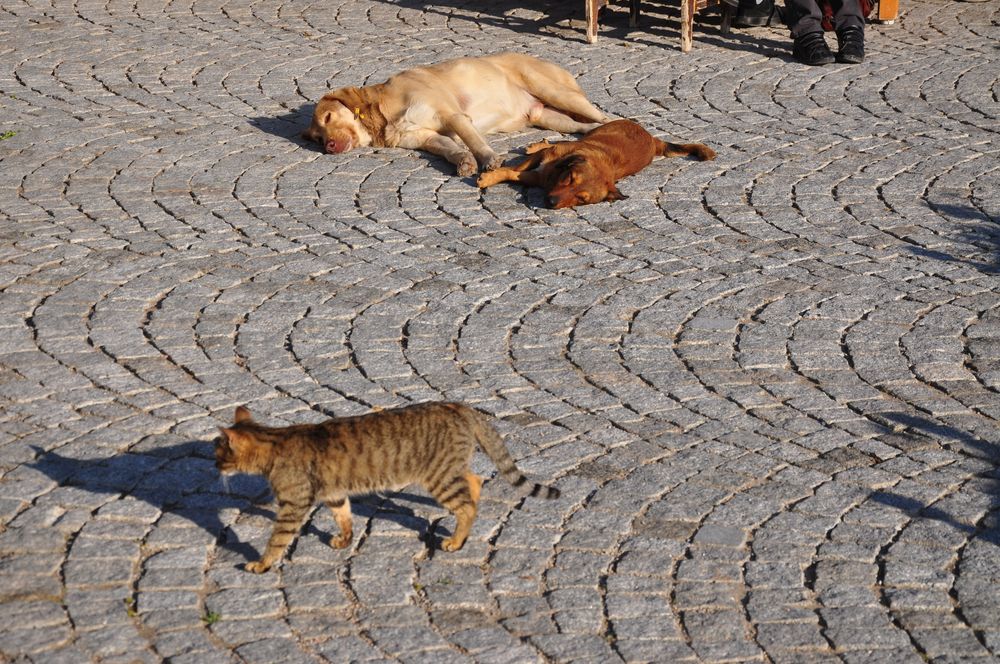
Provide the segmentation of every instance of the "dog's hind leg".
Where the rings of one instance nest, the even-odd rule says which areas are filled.
[[[585,133],[601,125],[601,122],[579,122],[568,115],[552,108],[543,107],[532,111],[529,115],[529,122],[534,126],[546,129],[550,129],[562,133]]]
[[[532,67],[524,67],[520,72],[525,86],[532,95],[546,106],[566,114],[585,123],[588,122],[602,124],[608,121],[607,117],[589,101],[577,82],[570,73],[552,63],[543,61],[534,63]]]

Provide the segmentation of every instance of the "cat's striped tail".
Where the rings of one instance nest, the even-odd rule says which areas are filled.
[[[519,470],[497,431],[483,416],[476,411],[472,411],[475,415],[477,423],[476,436],[479,445],[495,464],[503,478],[516,488],[521,489],[524,494],[549,499],[555,499],[560,496],[560,492],[557,488],[537,483],[529,483],[528,478]]]

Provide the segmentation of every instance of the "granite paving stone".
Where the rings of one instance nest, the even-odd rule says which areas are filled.
[[[584,40],[585,3],[443,0],[237,0],[225,4],[0,0],[0,661],[7,662],[735,662],[986,662],[1000,659],[1000,157],[996,2],[903,0],[894,23],[867,23],[865,63],[806,68],[793,60],[786,26],[721,31],[717,9],[697,12],[693,50],[679,51],[679,5],[644,2],[635,27],[623,2],[602,8],[598,42]],[[300,137],[318,100],[331,88],[376,83],[409,66],[508,50],[542,56],[566,68],[597,107],[612,117],[632,117],[664,140],[706,143],[719,154],[711,163],[665,158],[619,184],[628,199],[559,211],[546,209],[542,192],[504,185],[481,191],[441,158],[401,149],[367,147],[329,156]],[[353,500],[355,541],[344,550],[329,547],[336,525],[328,508],[315,509],[286,559],[262,576],[244,570],[265,548],[276,507],[262,478],[217,476],[211,442],[241,404],[271,424],[303,423],[434,399],[464,401],[492,416],[517,463],[533,479],[561,488],[559,500],[523,498],[478,451],[472,468],[487,477],[473,533],[460,553],[439,550],[455,519],[415,486]],[[500,155],[514,158],[553,131],[527,129],[488,138]]]

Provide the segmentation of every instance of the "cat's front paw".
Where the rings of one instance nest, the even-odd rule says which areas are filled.
[[[270,569],[271,565],[261,560],[258,561],[250,562],[246,563],[244,569],[249,572],[260,574],[266,572]]]
[[[347,534],[342,534],[336,537],[332,538],[330,543],[332,547],[336,549],[340,549],[347,548],[350,544],[352,540],[352,533],[345,533]]]
[[[458,542],[455,537],[451,537],[442,541],[441,549],[448,552],[452,552],[460,550],[464,544],[464,540]]]

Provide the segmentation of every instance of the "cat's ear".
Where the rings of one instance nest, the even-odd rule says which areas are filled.
[[[252,421],[252,416],[250,412],[247,408],[243,406],[236,407],[234,418],[235,423],[238,424]]]
[[[245,448],[246,439],[240,431],[232,428],[220,427],[219,430],[226,443],[234,452],[238,453],[242,452]]]

